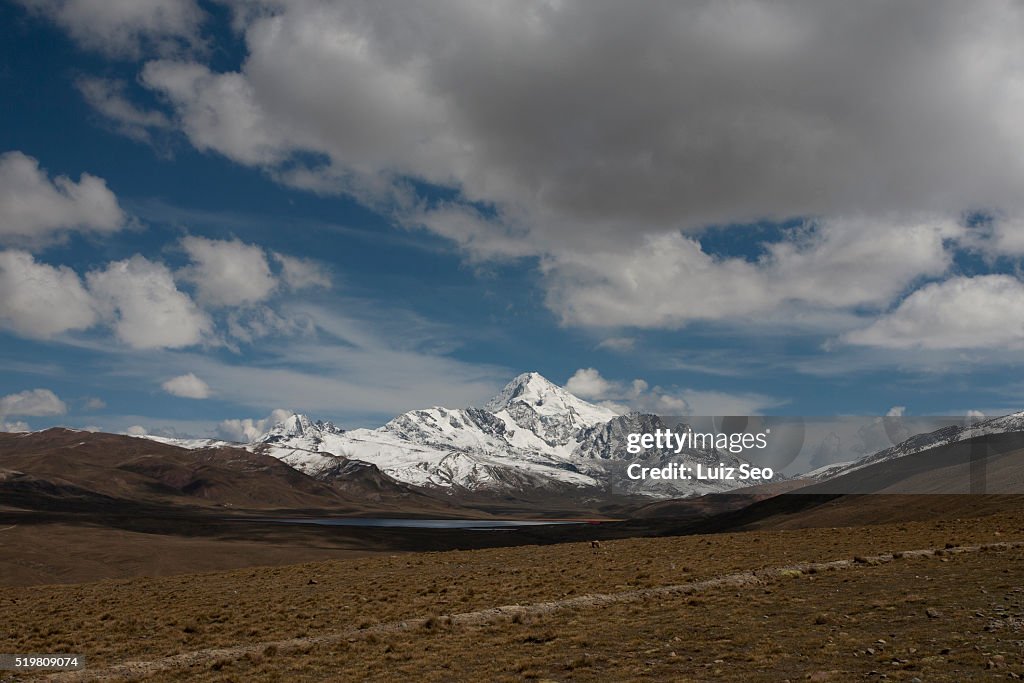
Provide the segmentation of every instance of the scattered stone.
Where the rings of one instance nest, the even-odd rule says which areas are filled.
[[[941,618],[942,614],[937,609],[933,608],[926,608],[926,614],[928,618],[936,619]]]

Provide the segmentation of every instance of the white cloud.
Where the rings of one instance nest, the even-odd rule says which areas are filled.
[[[218,424],[216,432],[218,437],[226,440],[240,442],[248,442],[254,440],[275,425],[287,419],[292,415],[293,411],[282,409],[274,409],[268,417],[261,419],[246,418],[242,419],[230,419],[224,420]]]
[[[906,410],[906,406],[892,406],[886,413],[886,417],[904,417]]]
[[[140,425],[132,425],[127,428],[124,433],[128,435],[137,436],[143,436],[149,433],[144,426]]]
[[[963,246],[974,250],[991,260],[996,258],[1005,257],[1015,258],[1024,256],[1024,214],[1008,215],[1002,212],[997,212],[975,226],[962,242]]]
[[[100,410],[105,409],[107,405],[105,401],[100,398],[96,397],[90,397],[85,400],[84,405],[85,410]]]
[[[163,61],[149,62],[142,71],[141,79],[144,85],[166,97],[174,104],[178,123],[196,149],[216,151],[239,163],[259,166],[276,164],[286,159],[290,151],[301,147],[255,102],[252,84],[239,74],[216,74],[200,64]]]
[[[718,258],[705,252],[699,241],[676,232],[646,239],[631,250],[585,254],[568,252],[550,257],[543,266],[548,288],[547,304],[567,323],[597,326],[680,327],[693,320],[749,321],[788,307],[827,309],[884,306],[922,275],[940,275],[948,269],[952,259],[943,242],[964,233],[958,223],[946,220],[875,223],[860,219],[826,220],[812,227],[795,230],[786,240],[763,245],[766,252],[755,262],[739,258]]]
[[[654,414],[678,416],[689,415],[707,416],[756,415],[767,409],[784,404],[779,399],[755,393],[736,393],[650,386],[644,379],[635,379],[629,383],[607,380],[595,368],[580,368],[564,386],[568,391],[621,413],[636,411]]]
[[[579,368],[565,384],[565,389],[571,393],[585,399],[601,399],[606,398],[612,385],[599,374],[595,368]]]
[[[462,406],[481,405],[492,396],[516,373],[505,367],[466,361],[446,354],[465,337],[466,332],[427,323],[400,309],[381,309],[379,303],[348,299],[332,302],[346,313],[298,301],[285,302],[281,307],[314,323],[316,334],[277,339],[272,338],[261,345],[258,359],[243,355],[230,357],[191,351],[123,355],[110,349],[119,372],[143,382],[154,376],[170,376],[192,372],[214,387],[220,400],[249,407],[254,413],[265,413],[284,405],[311,415],[345,420],[346,426],[378,426],[398,413],[431,405]],[[122,422],[151,425],[152,416]]]
[[[125,94],[125,83],[110,79],[91,77],[82,77],[75,83],[88,104],[113,124],[117,131],[128,137],[139,141],[148,142],[152,140],[152,130],[170,130],[173,126],[171,120],[162,112],[155,110],[145,110],[132,103]]]
[[[329,273],[323,265],[311,259],[305,259],[286,255],[273,251],[273,256],[281,266],[283,279],[290,289],[297,290],[316,287],[323,288],[330,288],[332,283]]]
[[[72,37],[82,47],[115,57],[138,57],[146,47],[161,53],[173,53],[199,43],[198,34],[204,15],[194,0],[17,0],[24,6],[52,20]]]
[[[37,262],[29,253],[18,251],[0,251],[0,324],[23,336],[35,338],[50,338],[66,331],[86,329],[94,324],[96,317],[93,301],[75,272],[64,266],[55,267]]]
[[[40,167],[37,160],[17,150],[0,155],[0,241],[9,243],[38,244],[53,241],[71,229],[107,233],[122,229],[126,219],[114,194],[108,189],[104,180],[84,172],[77,183],[66,176],[57,176],[51,180]]]
[[[985,275],[974,277],[958,277],[924,286],[906,297],[895,309],[879,318],[867,327],[846,333],[839,339],[851,344],[896,349],[961,349],[1024,348],[1024,283],[1010,275]]]
[[[787,401],[754,392],[735,393],[718,391],[684,390],[677,395],[689,408],[690,414],[702,416],[737,416],[758,415],[769,409],[784,405]]]
[[[968,423],[986,420],[986,414],[982,411],[971,409],[966,412],[966,416]]]
[[[191,145],[264,170],[280,181],[317,192],[348,192],[409,228],[423,228],[453,241],[473,260],[540,256],[549,305],[567,325],[679,327],[696,320],[742,321],[754,317],[792,318],[839,333],[867,311],[884,311],[919,281],[944,275],[951,260],[943,241],[963,237],[957,222],[965,209],[980,207],[1003,215],[992,248],[1022,254],[1024,159],[1024,47],[1024,10],[1002,0],[868,5],[852,11],[840,0],[808,4],[761,1],[631,6],[585,2],[527,2],[512,6],[457,1],[397,12],[376,4],[310,1],[249,5],[235,16],[249,52],[240,71],[217,73],[198,63],[163,59],[146,64],[140,83],[167,100]],[[755,260],[716,257],[685,235],[705,227],[810,216],[821,222],[814,232],[797,231],[764,245]],[[438,204],[417,196],[408,178],[452,189],[452,200]]]
[[[212,331],[212,321],[187,295],[178,290],[167,267],[137,255],[129,259],[110,263],[105,269],[89,272],[86,278],[88,286],[105,318],[111,320],[117,337],[128,345],[138,348],[178,348],[199,344]]]
[[[621,352],[627,352],[632,351],[635,347],[637,339],[630,337],[611,337],[601,341],[597,346],[598,348]]]
[[[0,418],[8,416],[44,416],[63,415],[68,411],[64,402],[53,392],[47,389],[33,389],[7,395],[0,398]]]
[[[226,317],[227,331],[232,338],[245,343],[252,343],[259,339],[275,336],[311,335],[315,333],[315,324],[308,315],[286,311],[284,316],[267,306],[260,305],[231,310]]]
[[[5,432],[27,432],[31,431],[27,422],[19,420],[17,421],[0,421],[0,431]]]
[[[207,399],[211,394],[210,387],[201,379],[192,373],[187,373],[170,379],[162,383],[161,387],[168,393],[175,396],[194,399]]]
[[[206,305],[217,306],[235,306],[255,303],[265,299],[277,288],[277,282],[271,273],[264,251],[260,247],[235,240],[215,240],[192,236],[182,239],[182,245],[193,263],[179,274],[196,285],[199,300]]]
[[[210,149],[318,190],[364,191],[401,176],[455,188],[464,200],[497,206],[497,220],[468,221],[469,210],[421,223],[475,250],[544,252],[569,247],[604,250],[671,229],[798,216],[837,216],[860,211],[957,213],[974,206],[1020,210],[1024,160],[1006,150],[1020,149],[1024,136],[1017,124],[1024,112],[1020,7],[1009,2],[880,4],[850,9],[839,0],[807,4],[760,1],[631,6],[575,1],[497,5],[469,2],[440,3],[400,12],[373,3],[274,2],[238,15],[249,52],[242,71],[218,74],[200,65],[165,61],[147,65],[142,82],[169,98],[189,139],[200,149]],[[501,240],[501,232],[524,228],[528,239]],[[315,153],[313,162],[281,163],[302,151]]]

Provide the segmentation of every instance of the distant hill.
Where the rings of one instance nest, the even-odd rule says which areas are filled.
[[[446,505],[389,479],[365,463],[350,463],[338,458],[339,476],[330,482],[319,481],[266,454],[222,446],[191,449],[134,437],[56,428],[34,433],[0,433],[0,499],[5,505],[33,508],[128,501],[147,504],[254,509],[330,509],[352,513],[366,512],[377,508],[417,510],[444,510]]]

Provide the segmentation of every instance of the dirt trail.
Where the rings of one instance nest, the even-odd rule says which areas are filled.
[[[720,588],[740,588],[758,586],[808,573],[843,570],[859,567],[866,568],[905,559],[988,551],[1003,551],[1024,547],[1024,542],[1005,542],[991,544],[909,550],[894,553],[815,563],[800,563],[779,567],[733,573],[687,583],[602,594],[589,594],[566,599],[522,605],[509,605],[462,613],[381,623],[373,626],[317,636],[251,643],[228,647],[203,649],[147,661],[131,661],[100,669],[54,673],[47,678],[52,681],[75,682],[99,680],[135,679],[174,669],[207,665],[218,661],[231,660],[258,653],[271,646],[280,651],[301,649],[382,634],[422,628],[432,619],[462,626],[480,626],[521,616],[545,615],[562,610],[592,608],[611,604],[641,601],[653,597],[692,594]]]

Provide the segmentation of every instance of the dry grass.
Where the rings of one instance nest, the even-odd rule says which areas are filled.
[[[1024,511],[1011,510],[987,517],[845,529],[817,529],[603,542],[599,550],[584,544],[403,555],[184,576],[9,589],[0,596],[0,652],[77,652],[87,655],[91,669],[128,660],[146,660],[206,648],[341,632],[386,621],[432,617],[421,629],[356,638],[327,646],[277,647],[161,675],[168,680],[427,680],[732,680],[798,680],[820,671],[836,680],[850,680],[846,670],[861,678],[871,670],[886,673],[890,680],[963,680],[948,671],[979,675],[1020,673],[1022,633],[1007,616],[998,630],[986,631],[974,613],[996,614],[996,605],[1020,611],[1013,591],[1024,571],[1020,552],[966,555],[946,554],[930,560],[906,559],[878,567],[867,561],[846,572],[803,573],[780,578],[769,587],[652,599],[644,604],[622,604],[543,616],[526,616],[480,627],[453,626],[446,614],[678,583],[737,571],[927,547],[1024,540]],[[1004,656],[1006,669],[985,669],[989,656]],[[939,619],[924,615],[930,606],[944,613]],[[935,654],[948,647],[953,655]]]

